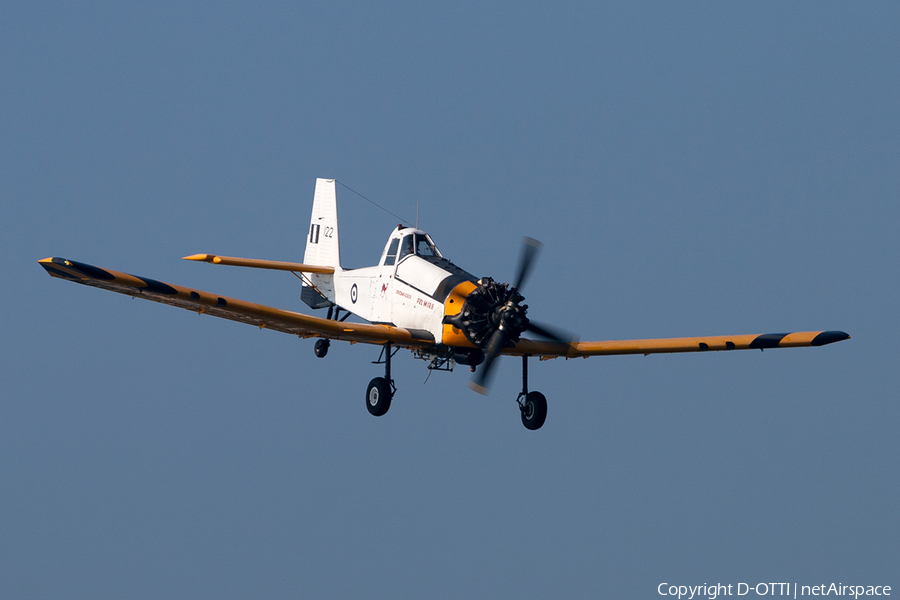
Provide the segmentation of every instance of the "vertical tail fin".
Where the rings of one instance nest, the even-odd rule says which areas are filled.
[[[316,186],[310,225],[307,235],[306,249],[303,261],[306,264],[328,266],[340,269],[340,257],[335,186],[335,180],[320,179],[316,180]]]
[[[335,180],[318,178],[316,184],[310,225],[306,237],[306,248],[303,260],[304,264],[335,267],[336,271],[340,271],[340,257],[335,186]],[[335,299],[334,292],[333,275],[310,274],[310,278],[316,289],[303,285],[301,299],[312,308],[319,308],[332,305]]]

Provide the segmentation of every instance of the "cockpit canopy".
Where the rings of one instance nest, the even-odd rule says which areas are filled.
[[[390,242],[385,255],[384,265],[388,266],[393,265],[409,255],[414,255],[422,257],[433,257],[442,258],[442,255],[436,247],[428,234],[418,230],[411,230],[409,233],[393,238]]]

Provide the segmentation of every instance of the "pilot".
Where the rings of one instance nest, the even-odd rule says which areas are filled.
[[[403,239],[401,252],[399,258],[402,258],[414,252],[413,241],[413,235],[408,235]]]

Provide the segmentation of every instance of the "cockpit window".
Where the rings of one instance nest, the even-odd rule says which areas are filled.
[[[427,235],[415,234],[416,248],[416,253],[418,256],[429,257],[429,256],[436,257],[440,256],[440,255],[433,243]]]
[[[400,245],[399,254],[397,258],[398,261],[411,254],[423,257],[441,257],[441,255],[429,237],[423,234],[409,234],[400,240]],[[393,264],[388,256],[384,264]],[[389,249],[388,255],[392,254]],[[391,248],[394,248],[393,242]]]
[[[414,248],[414,244],[413,240],[414,236],[411,234],[403,237],[400,247],[400,253],[398,259],[399,260],[410,254],[413,254]]]
[[[386,255],[384,263],[386,265],[394,265],[396,258],[399,243],[400,239],[395,239],[391,241],[391,242]]]

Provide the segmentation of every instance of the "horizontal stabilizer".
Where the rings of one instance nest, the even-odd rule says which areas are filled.
[[[184,260],[201,261],[215,264],[287,271],[298,272],[324,274],[333,274],[335,270],[334,267],[311,265],[300,263],[281,261],[274,261],[221,256],[209,254],[196,254],[189,256],[183,257]]]

